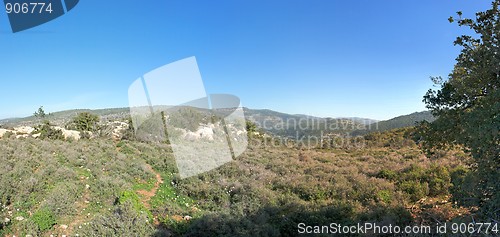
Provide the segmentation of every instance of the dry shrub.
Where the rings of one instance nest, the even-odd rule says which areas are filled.
[[[311,161],[311,157],[310,154],[305,151],[300,151],[298,155],[298,157],[299,161],[304,162],[309,162]]]

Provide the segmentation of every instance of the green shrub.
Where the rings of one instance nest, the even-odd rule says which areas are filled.
[[[452,193],[453,200],[463,205],[478,205],[477,199],[470,197],[474,197],[473,191],[475,187],[479,182],[476,175],[472,171],[467,168],[463,166],[457,166],[455,169],[451,170],[451,181],[452,185],[450,189],[451,195]]]
[[[59,140],[63,140],[64,138],[63,132],[60,130],[53,128],[48,121],[45,121],[44,123],[35,127],[35,132],[34,130],[33,134],[40,134],[40,139],[46,139]]]
[[[151,213],[143,204],[140,200],[139,196],[134,192],[132,191],[123,191],[120,195],[118,202],[119,204],[123,204],[127,202],[131,203],[133,208],[139,213],[143,213],[147,215],[150,221],[152,221],[153,217]]]
[[[449,194],[449,189],[451,186],[451,180],[450,175],[448,171],[445,167],[433,165],[432,167],[427,170],[427,174],[429,187],[429,195],[432,196],[446,195]]]
[[[8,139],[12,137],[14,134],[14,133],[9,131],[5,133],[3,137],[4,138]]]
[[[117,206],[113,211],[105,213],[101,213],[88,224],[83,226],[82,230],[78,230],[78,234],[81,236],[153,236],[154,232],[154,229],[147,215],[136,211],[132,200],[128,200]]]
[[[181,107],[176,109],[169,112],[168,124],[173,127],[186,129],[195,132],[198,128],[200,123],[207,123],[208,121],[206,116],[204,116],[200,109],[189,107]]]
[[[392,195],[391,191],[387,190],[382,190],[377,193],[377,195],[378,199],[385,203],[390,203],[392,200]]]
[[[427,183],[421,183],[417,181],[413,181],[409,180],[411,181],[404,181],[399,184],[399,189],[403,191],[408,194],[409,194],[410,200],[414,202],[419,200],[423,198],[429,194],[429,188]]]
[[[77,115],[67,126],[68,129],[76,130],[82,132],[94,132],[100,129],[98,124],[100,120],[99,116],[86,112],[81,112],[83,113],[78,113]]]
[[[181,236],[185,234],[189,229],[190,224],[188,221],[184,220],[176,220],[167,216],[167,217],[158,219],[160,222],[176,235]]]
[[[133,122],[132,117],[130,117],[127,119],[128,127],[124,132],[123,130],[121,139],[123,140],[127,140],[132,141],[136,140],[135,131]]]
[[[33,220],[29,219],[25,219],[25,220],[20,222],[15,228],[18,232],[19,230],[19,236],[30,236],[28,235],[35,236],[40,236],[40,231],[39,227]],[[8,236],[14,236],[12,235],[5,235]]]
[[[251,135],[256,132],[258,132],[258,128],[256,124],[253,122],[247,120],[246,123],[246,129],[249,135]]]
[[[36,223],[41,232],[46,231],[50,229],[55,225],[57,224],[56,220],[52,212],[46,208],[41,208],[35,212],[31,218],[32,219],[34,223]]]
[[[392,181],[396,180],[397,175],[395,171],[387,169],[383,169],[379,171],[379,172],[376,176],[377,178],[381,178],[386,179]]]
[[[424,179],[425,179],[426,174],[426,170],[419,166],[414,164],[412,164],[411,166],[404,171],[403,172],[400,177],[401,180],[407,180],[420,181]]]

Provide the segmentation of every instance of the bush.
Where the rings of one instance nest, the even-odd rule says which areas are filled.
[[[478,205],[477,199],[475,199],[470,197],[474,197],[473,191],[479,182],[476,175],[464,166],[459,166],[452,170],[451,171],[451,181],[452,185],[450,189],[452,196],[454,201],[458,202],[462,205]]]
[[[252,134],[256,132],[258,132],[258,128],[256,124],[253,122],[247,120],[246,123],[246,129],[248,133],[248,134]]]
[[[450,175],[447,169],[444,167],[433,165],[432,167],[427,170],[427,174],[429,187],[429,195],[432,196],[445,195],[449,194],[449,189],[451,186],[451,180]]]
[[[50,229],[55,225],[57,224],[56,220],[51,212],[46,208],[42,208],[35,212],[31,218],[32,219],[34,223],[36,223],[40,231],[46,231]]]
[[[138,213],[142,213],[146,214],[149,219],[149,221],[153,221],[153,217],[151,213],[141,202],[139,197],[135,192],[131,191],[125,191],[123,192],[122,192],[118,200],[118,203],[123,205],[127,202],[128,202],[133,205],[132,206]]]
[[[35,131],[32,133],[36,134],[40,133],[40,139],[46,139],[59,140],[63,140],[64,138],[63,132],[60,130],[53,128],[48,121],[45,121],[44,123],[35,127]]]
[[[150,221],[145,213],[140,213],[135,210],[133,202],[129,200],[124,202],[115,208],[113,212],[102,214],[83,227],[79,234],[81,236],[152,236],[154,231]]]
[[[397,175],[395,171],[387,169],[382,169],[376,176],[377,178],[381,178],[386,179],[392,181],[394,181],[396,179]]]
[[[197,131],[199,125],[205,123],[209,122],[200,109],[189,107],[182,107],[175,110],[170,111],[169,114],[168,123],[172,126],[178,128],[186,129],[190,131]]]
[[[41,234],[38,226],[35,222],[30,219],[26,219],[26,220],[20,222],[18,226],[17,225],[17,230],[20,231],[19,236],[40,236]],[[9,235],[6,235],[6,236],[10,236]],[[10,235],[11,236],[13,236],[14,235]]]
[[[383,202],[385,203],[389,203],[391,202],[393,198],[392,197],[392,193],[388,190],[382,190],[377,193],[377,195],[378,199]]]
[[[399,188],[403,191],[410,195],[409,196],[410,200],[414,202],[419,200],[423,198],[429,194],[429,188],[427,183],[421,183],[417,181],[404,181],[400,183]]]
[[[99,126],[98,124],[100,120],[99,116],[87,112],[83,112],[78,114],[77,115],[67,126],[68,129],[75,130],[82,132],[94,132],[99,130]]]
[[[133,122],[131,117],[130,117],[127,119],[128,127],[124,132],[123,130],[122,136],[122,140],[125,140],[134,141],[136,137],[135,136],[135,131]]]

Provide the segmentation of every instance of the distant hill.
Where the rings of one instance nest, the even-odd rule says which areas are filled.
[[[255,123],[264,131],[279,136],[294,138],[300,138],[306,136],[321,136],[330,133],[342,133],[349,132],[355,135],[362,135],[374,131],[383,131],[410,126],[414,126],[416,122],[423,121],[433,121],[435,119],[429,111],[419,112],[401,116],[385,121],[379,121],[367,118],[348,117],[338,118],[324,118],[298,114],[291,114],[283,113],[267,109],[254,109],[244,108],[245,118]],[[129,108],[112,108],[108,109],[100,109],[94,110],[84,109],[70,110],[51,113],[47,116],[51,123],[57,125],[64,125],[79,113],[84,112],[89,112],[100,116],[103,121],[112,121],[119,120],[124,121],[130,114]],[[23,125],[32,126],[41,122],[33,116],[24,118],[6,119],[0,121],[0,125],[4,127],[10,127]]]
[[[51,123],[57,125],[64,125],[79,113],[84,112],[89,112],[93,114],[99,115],[104,121],[119,120],[126,118],[129,114],[129,108],[111,108],[109,109],[98,109],[94,110],[86,109],[79,109],[62,111],[50,113],[47,114],[46,119],[50,120]],[[33,116],[22,118],[16,118],[6,119],[0,120],[0,125],[7,127],[17,126],[24,125],[28,126],[32,126],[40,122],[37,118]]]
[[[257,124],[261,129],[274,135],[298,139],[305,137],[319,137],[333,133],[341,133],[350,132],[364,128],[367,125],[377,120],[358,118],[324,118],[312,116],[287,114],[265,109],[261,110],[256,110],[245,108],[245,115],[247,119]]]
[[[430,111],[423,111],[421,112],[417,112],[407,115],[400,116],[387,120],[374,123],[369,126],[369,129],[365,130],[356,131],[353,135],[361,135],[372,132],[377,131],[381,132],[399,128],[415,126],[416,122],[426,121],[431,122],[435,120],[435,118]]]

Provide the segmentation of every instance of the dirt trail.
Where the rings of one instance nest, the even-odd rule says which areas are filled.
[[[156,178],[156,182],[152,190],[138,190],[137,193],[142,196],[141,201],[146,208],[150,209],[151,207],[149,202],[153,196],[155,196],[157,191],[162,183],[163,183],[163,180],[160,174],[153,169],[148,163],[147,166],[147,170],[155,174]]]

